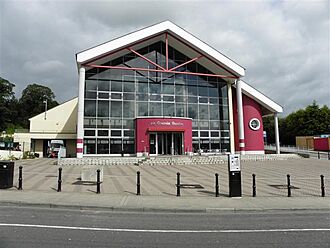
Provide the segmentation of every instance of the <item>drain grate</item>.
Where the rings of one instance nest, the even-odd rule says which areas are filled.
[[[277,189],[287,189],[287,185],[285,184],[282,184],[278,185],[268,185],[272,187],[273,187]],[[301,188],[291,185],[291,189],[299,189]]]
[[[204,189],[204,187],[202,185],[198,184],[180,184],[180,188],[191,189]]]

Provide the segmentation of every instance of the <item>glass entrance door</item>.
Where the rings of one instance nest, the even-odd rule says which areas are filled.
[[[184,150],[183,136],[183,132],[157,132],[155,133],[150,133],[149,136],[150,154],[157,155],[182,155]]]

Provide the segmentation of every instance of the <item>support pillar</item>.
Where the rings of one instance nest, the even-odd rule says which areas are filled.
[[[78,107],[77,126],[77,141],[76,150],[77,158],[82,158],[83,156],[83,132],[84,112],[84,105],[85,77],[85,68],[81,67],[79,71],[79,77],[78,96]]]
[[[280,154],[280,146],[279,137],[279,133],[278,118],[277,113],[274,113],[274,120],[275,134],[275,138],[276,150],[276,154]]]
[[[230,140],[230,152],[231,154],[235,154],[235,146],[234,129],[234,124],[233,111],[233,107],[232,90],[232,84],[230,83],[227,84],[228,92],[228,102],[229,118],[229,122]]]
[[[245,155],[245,145],[244,127],[243,108],[242,92],[241,87],[241,81],[239,78],[236,82],[236,94],[237,100],[238,118],[238,127],[239,145],[239,150],[241,155]]]

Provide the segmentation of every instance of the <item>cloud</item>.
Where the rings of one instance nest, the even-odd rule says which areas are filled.
[[[37,82],[51,87],[60,103],[77,95],[78,75],[75,60],[75,54],[80,51],[133,31],[167,19],[177,24],[246,68],[246,76],[244,80],[283,106],[286,114],[303,107],[315,100],[320,104],[330,105],[329,41],[330,19],[329,1],[321,1],[82,1],[13,1],[5,0],[0,2],[0,75],[15,83],[17,96],[30,83]]]

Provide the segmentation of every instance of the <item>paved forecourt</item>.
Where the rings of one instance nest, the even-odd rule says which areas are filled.
[[[214,197],[215,172],[219,174],[220,192],[220,197],[228,197],[228,177],[227,164],[211,165],[167,165],[151,166],[143,164],[139,166],[135,165],[119,165],[103,166],[103,170],[104,174],[101,186],[101,194],[109,194],[132,195],[136,195],[136,172],[141,171],[141,195],[150,196],[176,196],[176,173],[180,171],[181,177],[181,184],[188,184],[192,186],[180,188],[182,197],[194,196],[203,197]],[[330,164],[328,160],[306,159],[293,159],[282,161],[241,161],[242,175],[242,187],[243,197],[250,197],[252,194],[252,173],[256,174],[257,197],[287,197],[287,174],[291,174],[292,193],[292,197],[320,197],[321,193],[320,179],[320,175],[323,174],[325,178],[326,196],[330,196],[330,189],[326,188],[330,185]],[[40,158],[32,160],[20,160],[15,162],[15,170],[14,187],[6,191],[17,190],[18,174],[18,166],[23,165],[23,191],[56,192],[57,186],[58,166],[53,163],[57,160]],[[81,174],[81,166],[63,166],[63,176],[62,191],[68,193],[72,192],[77,193],[96,194],[96,185],[93,183],[85,183],[80,180]]]

